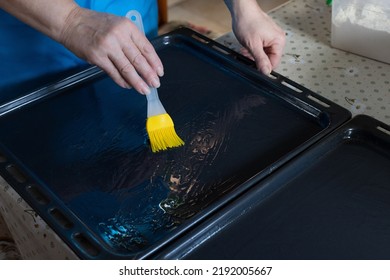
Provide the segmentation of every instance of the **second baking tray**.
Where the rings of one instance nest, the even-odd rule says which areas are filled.
[[[92,68],[0,106],[0,172],[7,180],[33,208],[81,258],[146,258],[209,215],[350,118],[348,111],[275,73],[270,78],[259,74],[248,60],[205,37],[187,29],[181,29],[152,41],[165,66],[165,73],[159,93],[163,104],[175,123],[176,130],[186,143],[183,147],[155,154],[151,152],[145,132],[146,98],[134,91],[120,88],[100,70]]]
[[[246,194],[188,234],[191,238],[184,237],[158,256],[162,258],[218,259],[350,259],[390,259],[390,127],[368,116],[358,116],[328,137],[321,141],[253,188]]]

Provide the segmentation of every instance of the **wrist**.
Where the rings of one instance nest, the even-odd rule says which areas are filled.
[[[71,28],[72,25],[76,23],[79,19],[82,12],[83,8],[74,3],[71,3],[71,4],[61,11],[56,21],[52,26],[49,36],[53,38],[55,40],[61,43],[64,43],[64,38]]]
[[[224,0],[225,3],[232,15],[236,14],[237,13],[242,13],[243,11],[247,11],[252,10],[259,11],[263,12],[261,8],[256,0]]]
[[[233,24],[237,23],[237,21],[241,21],[247,19],[253,18],[264,17],[266,16],[266,14],[261,8],[257,2],[256,0],[224,0],[224,1],[230,12],[232,18]]]

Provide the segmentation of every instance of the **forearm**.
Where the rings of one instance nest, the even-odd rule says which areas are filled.
[[[241,16],[246,13],[260,13],[258,12],[264,13],[256,0],[224,0],[224,1],[232,16],[232,19],[235,20],[236,18]]]
[[[72,0],[0,0],[0,8],[11,14],[23,22],[54,39],[58,41],[60,38],[69,16],[80,7]]]
[[[149,87],[160,87],[159,77],[164,73],[162,63],[150,42],[146,38],[129,19],[108,13],[104,13],[82,8],[72,0],[0,0],[0,8],[13,15],[30,26],[56,40],[80,58],[103,69],[119,86],[127,88],[134,87],[138,92],[146,94],[150,91]],[[48,51],[47,56],[54,55]]]

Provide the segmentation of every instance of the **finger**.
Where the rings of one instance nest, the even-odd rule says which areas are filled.
[[[149,64],[154,71],[156,72],[158,76],[162,77],[164,74],[164,70],[163,65],[153,46],[143,34],[139,32],[134,32],[132,33],[131,34],[131,39],[135,44]]]
[[[275,44],[269,48],[266,48],[265,51],[268,56],[273,69],[275,69],[279,64],[280,63],[283,52],[283,46],[279,44]]]
[[[130,62],[139,75],[143,78],[145,82],[147,82],[149,86],[157,88],[160,86],[160,81],[158,76],[155,70],[151,66],[141,51],[136,45],[130,42],[124,47],[123,47],[121,56],[125,56],[125,59]]]
[[[125,53],[121,53],[114,55],[110,55],[109,58],[113,65],[114,66],[121,77],[123,79],[137,91],[142,94],[148,94],[150,91],[149,87],[146,83],[140,76],[132,64],[124,54]]]
[[[254,58],[256,63],[257,69],[259,69],[263,74],[268,75],[271,73],[272,69],[272,65],[268,56],[265,52],[263,47],[262,43],[259,43],[256,48],[251,48],[249,49],[251,53]]]
[[[243,47],[243,48],[240,49],[240,53],[244,56],[254,61],[255,60],[253,56],[248,49]]]
[[[164,70],[163,65],[153,46],[152,47],[151,43],[147,42],[148,43],[143,46],[140,46],[140,49],[146,59],[153,69],[155,70],[159,77],[162,77],[164,74]]]
[[[121,75],[117,69],[113,64],[107,57],[106,59],[96,63],[94,64],[97,66],[109,75],[114,81],[116,83],[120,86],[124,88],[131,88],[131,86],[123,79]]]

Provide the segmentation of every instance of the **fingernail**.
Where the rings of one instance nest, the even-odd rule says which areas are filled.
[[[153,78],[152,82],[152,86],[155,88],[159,88],[160,86],[160,82],[158,78],[156,77],[154,78]]]
[[[164,74],[163,66],[162,68],[161,66],[157,68],[157,72],[158,76],[162,77]]]

